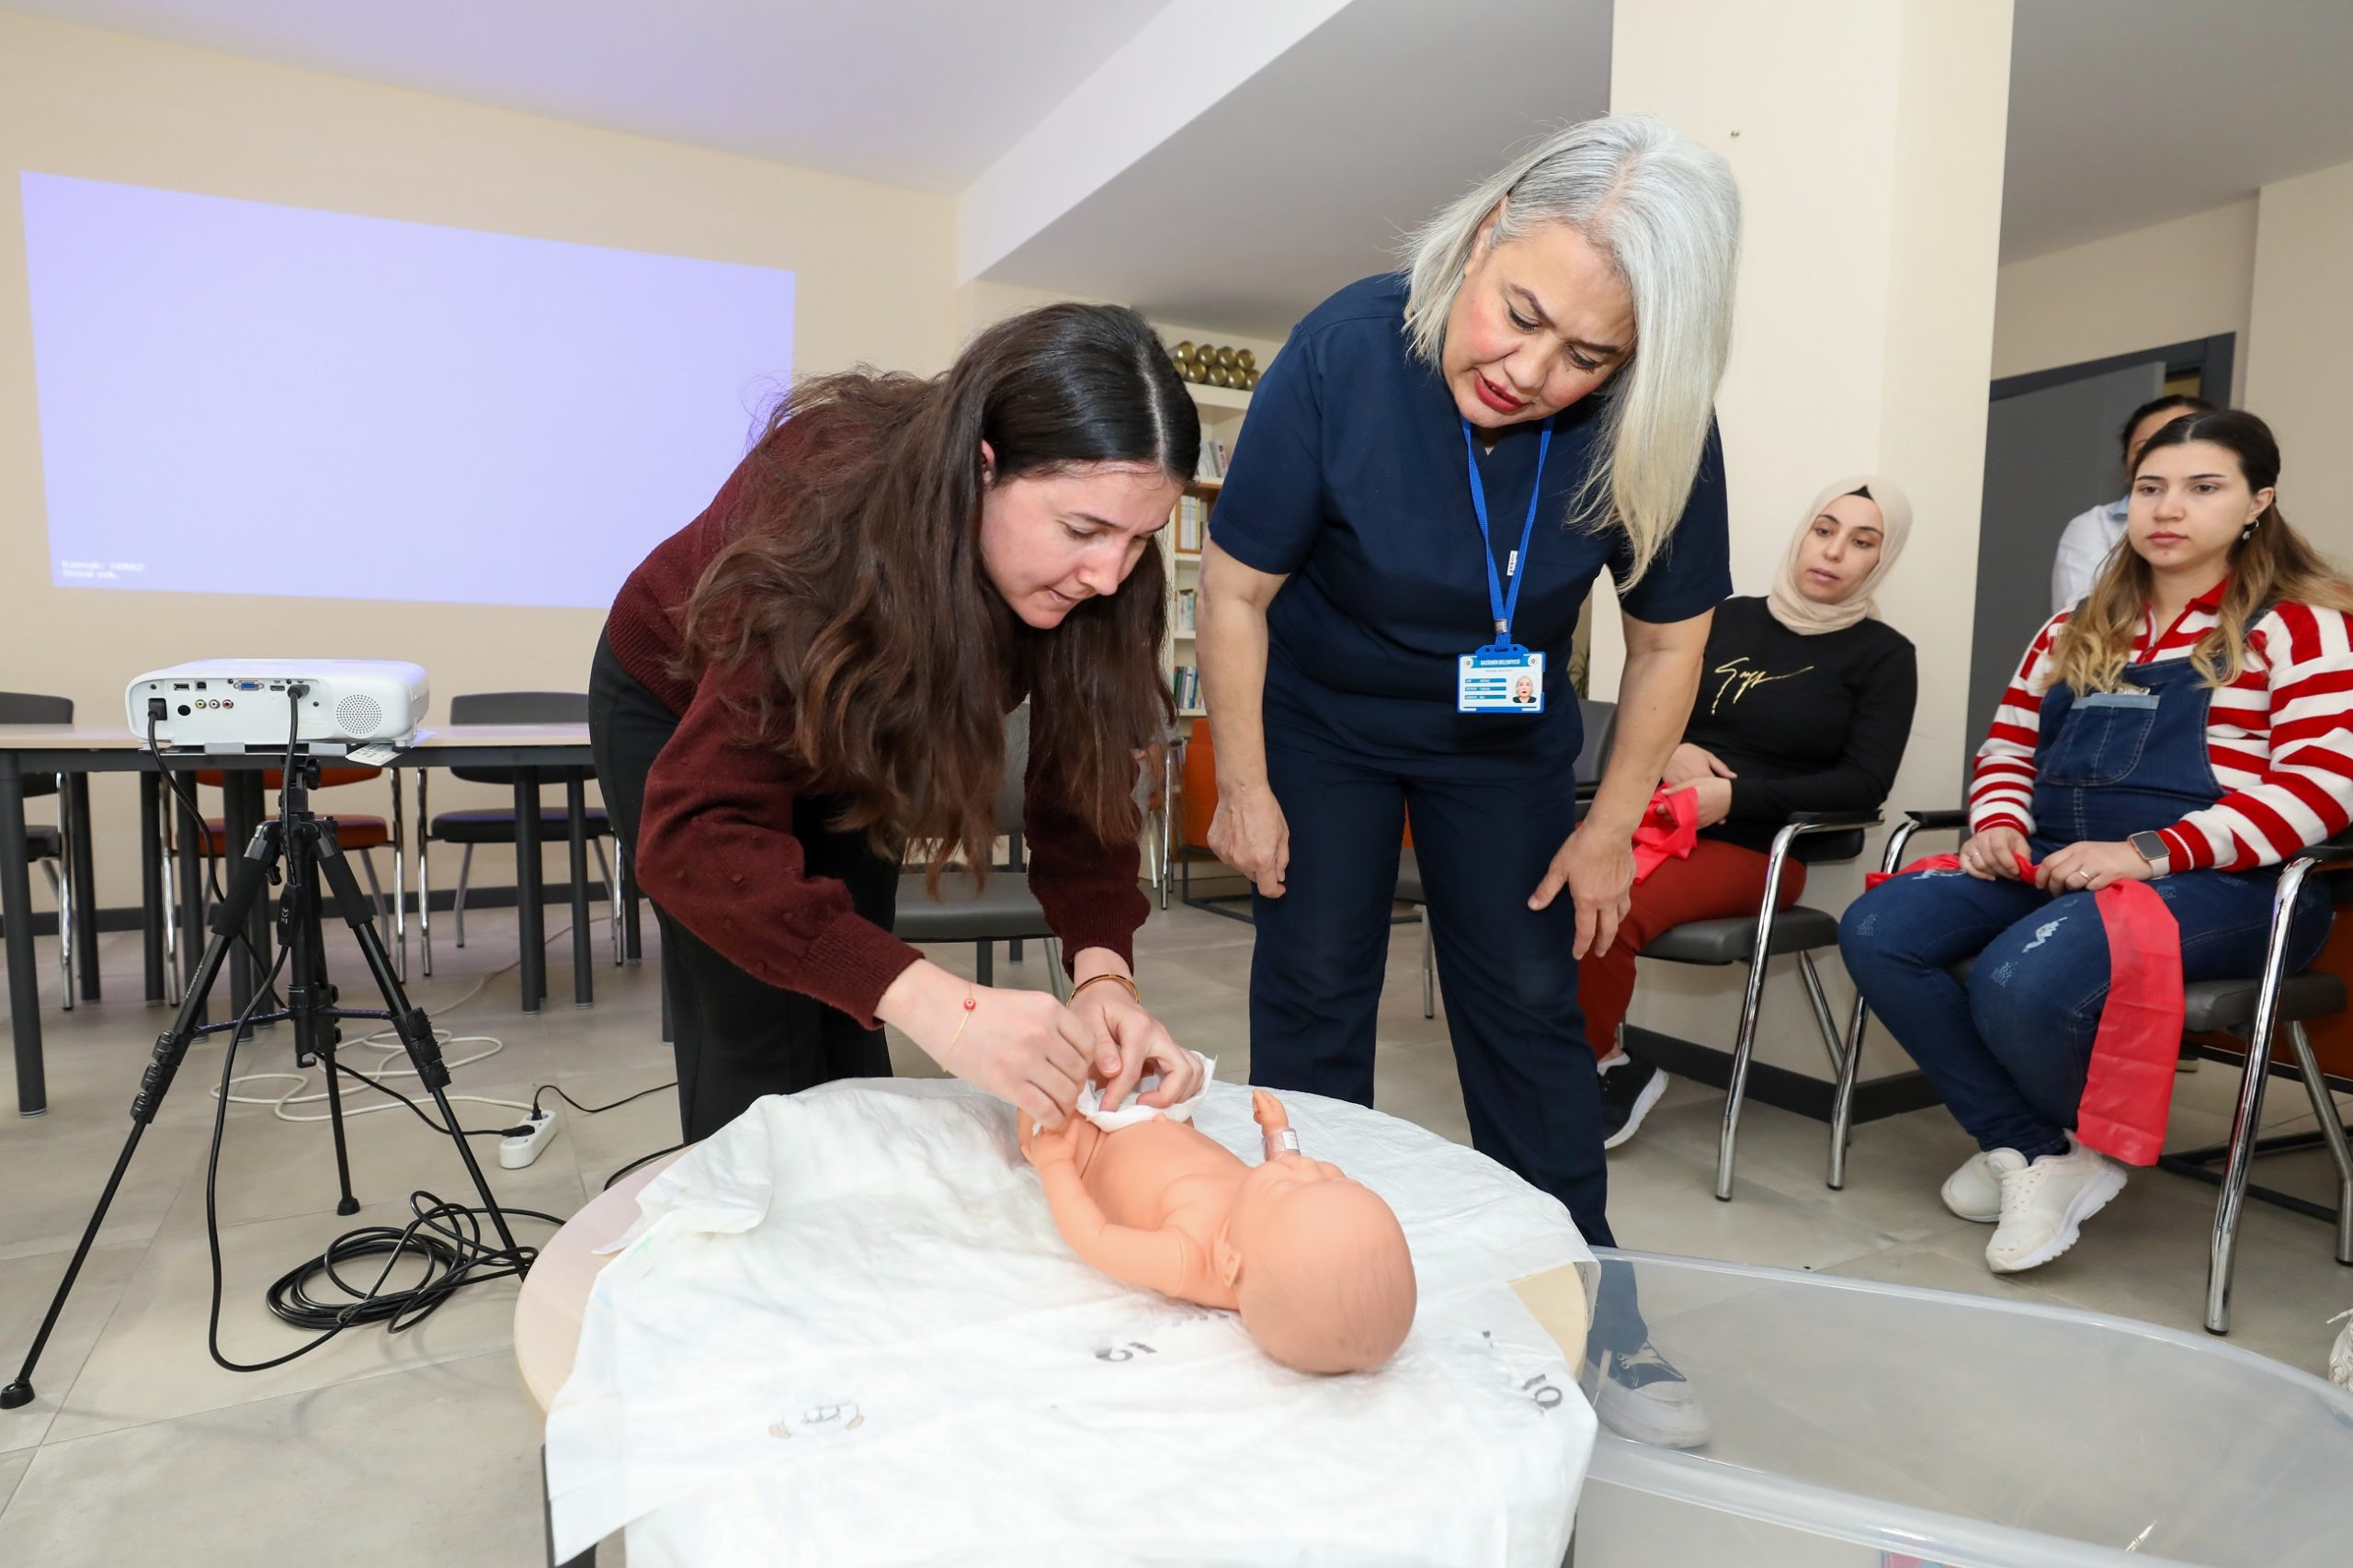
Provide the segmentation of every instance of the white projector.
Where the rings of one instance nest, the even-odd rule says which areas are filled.
[[[365,746],[404,747],[413,743],[430,703],[426,671],[413,663],[369,660],[232,659],[194,662],[142,675],[131,683],[126,693],[127,715],[132,732],[162,747],[214,752],[285,752],[291,726],[299,751],[338,756]],[[300,719],[290,714],[290,687],[307,687],[294,701]]]

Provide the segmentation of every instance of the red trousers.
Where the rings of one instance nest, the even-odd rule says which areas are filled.
[[[1653,939],[1677,925],[1702,919],[1756,915],[1762,899],[1768,858],[1762,852],[1703,838],[1688,858],[1664,862],[1649,878],[1632,887],[1631,908],[1608,952],[1589,954],[1579,964],[1578,993],[1589,1040],[1598,1060],[1613,1055],[1635,985],[1637,953]],[[1793,859],[1786,862],[1777,907],[1786,909],[1802,896],[1806,868]]]

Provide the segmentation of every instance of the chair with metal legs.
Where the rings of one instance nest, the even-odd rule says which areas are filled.
[[[1813,864],[1851,858],[1861,850],[1863,830],[1879,824],[1877,812],[1799,812],[1777,833],[1768,853],[1766,882],[1757,915],[1686,922],[1661,933],[1641,950],[1640,957],[1696,965],[1722,966],[1745,962],[1749,966],[1735,1034],[1720,1137],[1714,1194],[1720,1200],[1731,1200],[1740,1116],[1753,1057],[1768,960],[1774,955],[1795,953],[1813,1016],[1834,1074],[1843,1069],[1844,1045],[1812,954],[1837,944],[1838,919],[1823,910],[1802,904],[1776,909],[1789,859]]]
[[[480,845],[515,845],[518,836],[512,805],[430,813],[428,771],[418,769],[418,820],[425,824],[419,859],[420,926],[424,974],[433,974],[430,932],[429,848],[436,842],[460,845],[463,852],[452,906],[458,948],[466,946],[464,912],[473,851]],[[589,700],[585,693],[545,692],[461,693],[449,700],[449,720],[452,724],[585,723]],[[608,895],[613,963],[624,963],[624,903],[631,895],[625,864],[607,861],[603,840],[619,837],[606,808],[594,806],[583,810],[585,836]],[[542,846],[564,843],[570,835],[569,814],[565,807],[541,807],[540,827]],[[451,767],[452,775],[469,782],[512,786],[515,769],[502,767]],[[559,782],[560,771],[551,771],[547,782]]]
[[[28,861],[40,866],[49,881],[57,912],[63,990],[62,1010],[72,1011],[74,1006],[79,976],[74,954],[77,893],[73,876],[72,810],[65,809],[64,775],[28,775],[21,780],[24,798],[57,795],[61,808],[57,825],[28,824],[24,846]],[[71,724],[74,706],[71,699],[29,693],[0,692],[0,724]]]
[[[2353,835],[2343,835],[2289,858],[2279,872],[2264,968],[2253,978],[2188,983],[2184,988],[2185,1033],[2235,1033],[2247,1042],[2233,1130],[2225,1144],[2159,1156],[2158,1166],[2221,1187],[2210,1245],[2205,1327],[2217,1335],[2227,1333],[2238,1226],[2249,1196],[2335,1222],[2335,1257],[2353,1267],[2353,1142],[2332,1097],[2340,1085],[2323,1074],[2307,1036],[2305,1022],[2346,1010],[2347,984],[2338,976],[2313,971],[2290,976],[2284,964],[2290,930],[2285,918],[2305,881],[2315,874],[2329,877],[2336,903],[2353,899]],[[2334,1210],[2248,1183],[2254,1155],[2317,1146],[2327,1148],[2338,1178],[2339,1199]],[[1868,1025],[1868,1007],[1858,996],[1834,1099],[1827,1184],[1836,1190],[1844,1187],[1860,1046]],[[2265,1086],[2271,1075],[2300,1077],[2319,1123],[2316,1131],[2267,1139],[2258,1136]],[[1915,832],[1967,831],[1966,811],[1912,812],[1891,835],[1882,869],[1893,872]],[[2274,1044],[2284,1022],[2293,1064],[2276,1060]],[[1973,959],[1951,966],[1955,979],[1967,980]],[[2206,1168],[2219,1160],[2226,1167],[2219,1173]]]

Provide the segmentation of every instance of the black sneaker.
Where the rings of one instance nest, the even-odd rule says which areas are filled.
[[[1665,1090],[1670,1077],[1654,1065],[1626,1056],[1599,1073],[1604,1149],[1613,1149],[1630,1141]]]
[[[1609,1430],[1633,1441],[1679,1449],[1703,1446],[1711,1437],[1711,1426],[1704,1408],[1682,1374],[1647,1341],[1631,1353],[1604,1352],[1599,1362],[1593,1402],[1597,1416]]]

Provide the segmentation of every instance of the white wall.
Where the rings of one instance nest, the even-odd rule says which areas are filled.
[[[2353,163],[2266,187],[2260,197],[2256,244],[2250,342],[2245,362],[2244,403],[2271,424],[2282,448],[2282,506],[2294,523],[2345,568],[2353,569],[2353,517],[2342,500],[2345,486],[2334,471],[2344,450],[2347,416],[2353,408]]]
[[[1765,7],[1726,0],[1650,0],[1616,13],[1612,108],[1654,112],[1728,158],[1741,185],[1745,218],[1733,355],[1718,403],[1730,482],[1734,592],[1762,594],[1804,506],[1822,483],[1845,472],[1881,472],[1907,489],[1915,516],[1908,551],[1879,597],[1885,617],[1920,649],[1920,703],[1893,804],[1944,804],[1957,793],[1950,759],[1961,753],[1965,665],[1940,651],[1968,645],[1971,603],[1949,585],[1974,579],[2008,75],[2008,0],[1792,0]],[[1645,965],[1631,1021],[1693,1040],[1729,1047],[1742,972]],[[1759,1059],[1820,1076],[1826,1071],[1802,994],[1782,960],[1771,978]],[[1623,659],[1616,616],[1603,613],[1595,627],[1594,692],[1613,690]],[[1836,912],[1860,890],[1860,865],[1819,870],[1806,902]],[[1867,1074],[1899,1066],[1880,1035]],[[1843,994],[1833,954],[1824,969]]]
[[[1998,379],[2226,333],[2238,335],[2235,384],[2244,388],[2257,245],[2256,200],[2251,198],[2204,212],[2004,266],[1999,271],[1992,376]]]

